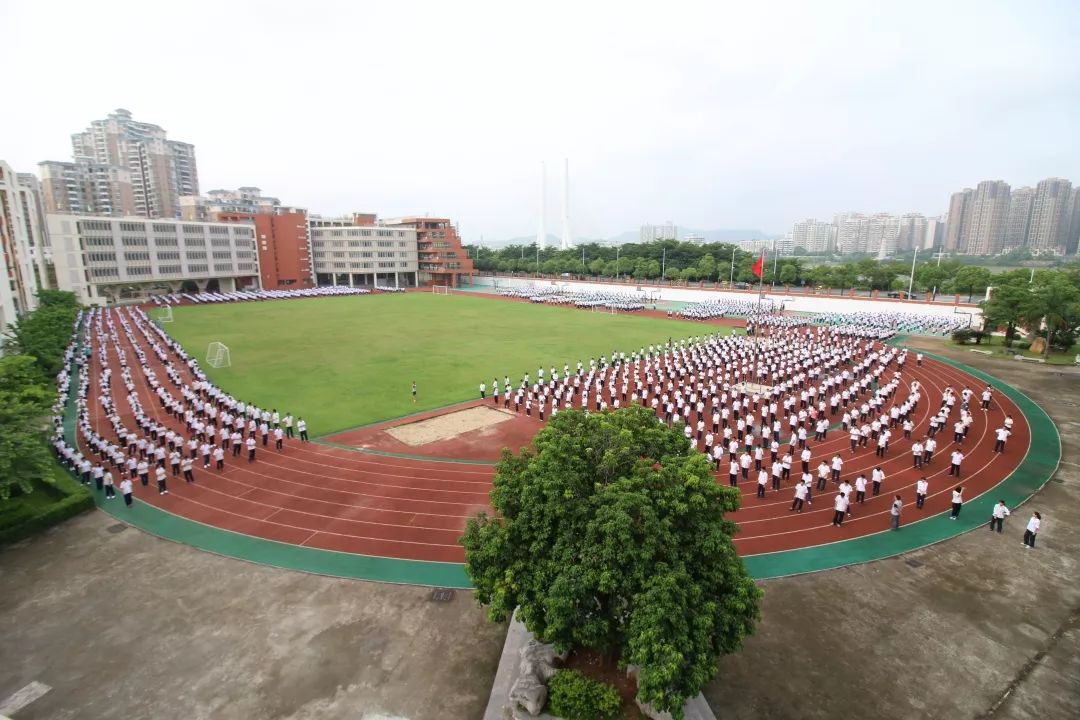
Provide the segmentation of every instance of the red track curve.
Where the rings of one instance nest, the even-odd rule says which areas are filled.
[[[201,523],[257,537],[314,548],[381,557],[460,563],[465,559],[458,541],[467,519],[488,506],[494,467],[367,454],[320,444],[287,440],[284,453],[259,446],[256,463],[227,453],[224,471],[196,469],[193,485],[171,477],[168,496],[135,483],[138,500]],[[846,433],[831,430],[826,441],[813,444],[812,472],[820,460],[839,453],[845,460],[843,477],[850,479],[879,465],[887,472],[881,495],[852,506],[853,516],[840,528],[831,526],[834,483],[826,491],[813,493],[814,502],[802,514],[789,513],[799,461],[793,462],[793,479],[761,499],[756,498],[756,474],[741,484],[743,507],[731,517],[741,526],[734,544],[743,556],[823,544],[878,532],[887,527],[892,495],[899,493],[904,497],[906,519],[947,511],[954,482],[947,474],[952,434],[948,427],[938,433],[939,445],[932,465],[919,472],[911,467],[910,443],[898,437],[880,462],[869,447],[851,455]],[[1028,448],[1031,433],[1020,410],[999,392],[988,414],[973,407],[974,423],[964,444],[963,481],[966,497],[973,497],[996,485],[1019,465]],[[922,437],[944,386],[982,388],[978,380],[950,366],[927,359],[919,369],[911,358],[904,370],[905,380],[918,379],[924,386],[923,399],[916,410],[914,438]],[[184,430],[181,423],[166,415],[140,374],[137,362],[129,364],[143,411],[174,430]],[[1007,413],[1014,417],[1014,432],[1003,454],[993,454],[993,432]],[[94,430],[112,437],[97,400],[98,384],[91,381],[88,400]],[[914,509],[914,483],[923,472],[931,483],[925,509]],[[137,427],[125,400],[112,398],[127,428]],[[146,356],[160,379],[167,378],[162,364],[151,351]],[[103,369],[96,348],[90,359],[93,376]],[[119,378],[120,364],[110,345],[109,365]],[[129,340],[120,329],[121,344],[132,359]],[[191,380],[184,363],[174,362],[187,382]],[[727,483],[726,471],[717,481]]]

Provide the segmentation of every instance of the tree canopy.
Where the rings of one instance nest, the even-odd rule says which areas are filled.
[[[638,698],[679,717],[685,699],[694,695],[716,674],[718,656],[737,651],[758,620],[761,593],[736,554],[731,540],[737,526],[723,515],[739,508],[739,492],[716,484],[710,463],[677,432],[659,422],[651,411],[636,405],[616,412],[565,411],[550,420],[534,439],[534,451],[503,452],[490,497],[498,518],[481,514],[468,522],[462,541],[466,554],[466,569],[476,588],[476,597],[494,621],[503,620],[520,606],[518,616],[537,637],[562,649],[590,648],[638,668]]]
[[[1043,355],[1048,355],[1051,346],[1066,350],[1072,345],[1080,328],[1080,272],[1042,271],[1032,274],[1019,269],[996,276],[990,299],[982,304],[986,328],[991,329],[1004,326],[1006,330],[1006,345],[1010,346],[1018,328],[1025,327],[1033,333],[1045,332],[1046,342]]]

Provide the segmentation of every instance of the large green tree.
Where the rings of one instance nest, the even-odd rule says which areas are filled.
[[[1031,289],[1028,282],[1028,275],[1024,270],[1000,274],[996,279],[990,299],[982,303],[985,321],[984,326],[987,331],[993,331],[995,327],[1005,326],[1005,346],[1010,348],[1015,337],[1017,328],[1024,323],[1028,316],[1031,299]]]
[[[1071,339],[1080,327],[1080,290],[1070,280],[1068,275],[1058,272],[1041,272],[1036,275],[1035,282],[1026,305],[1026,315],[1033,328],[1044,325],[1046,344],[1042,354],[1047,357],[1056,332]]]
[[[964,266],[957,271],[953,281],[955,289],[960,292],[966,291],[970,300],[974,293],[984,291],[991,283],[993,275],[989,269],[977,266]]]
[[[476,588],[476,596],[494,622],[503,620],[520,606],[518,616],[536,636],[564,650],[587,647],[639,667],[638,698],[679,717],[685,699],[696,694],[716,673],[718,656],[737,651],[758,620],[761,593],[736,554],[731,540],[737,526],[723,515],[739,508],[739,492],[717,484],[709,462],[678,433],[659,422],[651,411],[636,405],[619,411],[589,414],[579,411],[560,412],[535,436],[534,450],[502,456],[490,496],[497,518],[482,514],[468,522],[462,542],[466,552],[466,570]]]
[[[47,417],[51,401],[50,389],[33,357],[24,355],[8,355],[0,359],[0,427],[5,428],[0,434],[0,498],[7,499],[16,487],[27,493],[33,489],[34,482],[42,479],[49,470],[50,456],[45,440],[45,432],[48,426]]]

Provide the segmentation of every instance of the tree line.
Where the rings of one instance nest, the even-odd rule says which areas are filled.
[[[658,242],[625,244],[617,248],[592,243],[565,250],[549,247],[537,251],[536,244],[513,245],[498,249],[465,246],[477,270],[484,272],[539,274],[550,276],[569,274],[577,276],[675,282],[757,283],[752,268],[760,254],[744,251],[728,243],[696,244],[671,240]],[[816,264],[801,257],[782,257],[775,259],[767,253],[762,281],[768,285],[808,286],[841,290],[907,291],[912,271],[911,261],[895,260],[878,261],[872,258],[853,259],[836,264]],[[996,283],[995,275],[987,268],[952,259],[916,263],[913,289],[920,292],[957,293],[972,297]],[[1066,272],[1080,268],[1079,263],[1064,266]]]
[[[0,435],[0,499],[5,500],[15,493],[30,493],[50,472],[52,457],[47,441],[50,429],[49,415],[55,399],[54,379],[63,367],[64,353],[70,341],[79,307],[74,293],[46,290],[38,293],[39,309],[20,317],[4,337],[4,356],[0,358],[0,425],[5,429]]]
[[[1051,348],[1067,352],[1073,346],[1080,331],[1080,264],[1074,264],[1062,270],[1044,270],[1031,273],[1025,270],[1015,270],[995,276],[991,297],[982,304],[985,330],[1005,329],[1005,347],[1010,347],[1022,330],[1043,337],[1046,342],[1042,355],[1047,356]]]

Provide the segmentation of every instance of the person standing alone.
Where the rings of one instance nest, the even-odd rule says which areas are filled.
[[[1039,512],[1034,512],[1027,525],[1023,540],[1025,548],[1030,549],[1035,549],[1035,539],[1041,525],[1041,516]]]
[[[952,492],[952,502],[951,519],[956,520],[961,512],[963,501],[962,494],[963,490],[962,486],[957,486]]]
[[[900,516],[903,505],[901,497],[898,493],[894,498],[890,511],[891,515],[890,519],[891,523],[891,530],[900,530]]]
[[[1003,524],[1004,518],[1008,516],[1010,512],[1003,499],[999,501],[992,511],[992,516],[988,527],[992,531],[996,530],[999,534],[1003,532]]]

